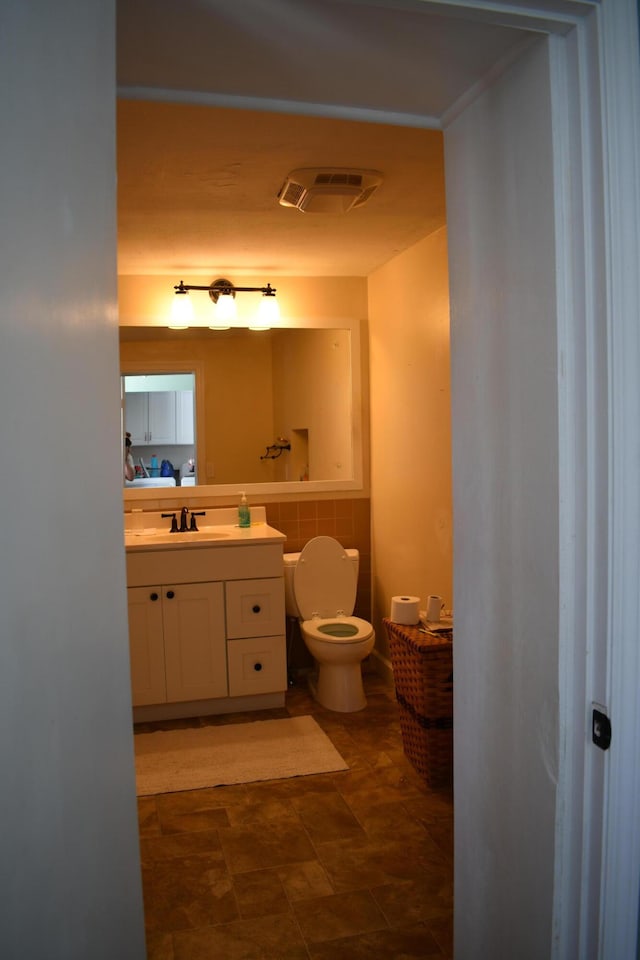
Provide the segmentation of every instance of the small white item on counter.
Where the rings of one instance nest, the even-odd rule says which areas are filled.
[[[427,620],[431,622],[439,622],[444,605],[444,601],[441,596],[431,595],[427,597],[426,614]]]

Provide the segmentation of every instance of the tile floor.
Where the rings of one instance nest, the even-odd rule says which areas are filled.
[[[382,958],[452,958],[452,796],[449,790],[428,790],[404,756],[393,691],[373,674],[365,674],[368,708],[356,714],[337,714],[322,709],[309,695],[303,678],[289,690],[283,710],[208,718],[181,723],[219,723],[308,714],[314,716],[349,765],[349,771],[139,798],[139,814],[148,960],[350,960]],[[177,724],[145,724],[139,730]]]

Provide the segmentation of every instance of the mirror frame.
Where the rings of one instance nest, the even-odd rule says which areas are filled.
[[[333,480],[281,481],[245,484],[244,488],[249,498],[264,495],[321,494],[358,491],[363,490],[363,420],[360,321],[352,318],[310,318],[282,319],[278,329],[346,329],[350,330],[351,352],[351,396],[353,475],[351,479],[340,481]],[[172,372],[180,373],[193,371],[195,376],[196,463],[198,459],[197,450],[205,450],[204,429],[204,365],[200,362],[174,361],[168,366],[166,361],[155,360],[145,364],[145,369],[141,371],[139,362],[120,361],[120,374]],[[190,502],[210,501],[214,498],[236,498],[242,482],[238,483],[199,485],[183,489]],[[167,487],[136,489],[123,486],[123,499],[130,501],[153,501],[174,500],[181,495],[182,487]]]

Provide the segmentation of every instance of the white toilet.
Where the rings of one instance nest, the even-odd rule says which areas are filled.
[[[301,552],[284,554],[286,613],[298,619],[305,644],[319,666],[317,676],[309,681],[314,698],[327,709],[340,712],[354,712],[367,706],[362,683],[361,662],[373,649],[375,638],[373,626],[365,620],[352,616],[356,597],[359,554],[355,549],[345,550],[337,540],[322,535],[309,541]]]

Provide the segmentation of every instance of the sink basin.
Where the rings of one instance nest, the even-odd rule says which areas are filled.
[[[228,538],[229,533],[218,530],[204,530],[174,533],[164,532],[155,536],[160,536],[164,539],[167,538],[173,541],[180,542],[184,542],[210,540]]]

